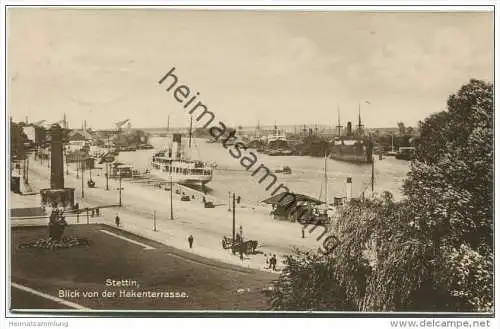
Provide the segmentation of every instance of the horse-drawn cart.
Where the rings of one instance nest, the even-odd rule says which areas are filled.
[[[222,247],[225,249],[231,249],[233,253],[234,254],[235,254],[241,251],[244,254],[255,254],[258,245],[258,241],[254,240],[252,240],[242,241],[242,240],[239,236],[235,239],[234,240],[230,237],[224,236],[222,240]]]

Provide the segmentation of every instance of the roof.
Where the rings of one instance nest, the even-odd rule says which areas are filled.
[[[262,201],[264,203],[275,205],[286,206],[288,206],[294,202],[298,202],[303,201],[311,202],[316,204],[320,204],[323,203],[323,202],[315,198],[310,197],[306,195],[295,193],[285,192],[281,192],[283,193],[278,194],[267,199]]]
[[[71,157],[75,157],[83,159],[87,158],[90,156],[85,152],[80,150],[77,150],[73,151],[67,151],[66,156]]]
[[[86,139],[86,138],[82,132],[75,131],[71,131],[68,133],[68,137],[70,141],[85,141]]]

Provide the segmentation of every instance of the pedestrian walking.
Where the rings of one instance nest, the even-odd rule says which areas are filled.
[[[189,247],[191,250],[193,245],[194,239],[195,238],[191,235],[189,235],[188,239]]]
[[[96,209],[92,208],[91,215],[92,219],[95,215],[95,210]]]
[[[275,254],[274,253],[270,260],[270,265],[272,270],[275,271],[276,271],[276,267],[277,259]]]
[[[303,226],[301,232],[302,230],[302,237],[304,240],[305,236],[305,230]]]
[[[120,225],[120,218],[117,214],[115,218],[115,223],[118,228]]]
[[[96,216],[99,217],[100,215],[100,211],[98,206],[96,209]]]

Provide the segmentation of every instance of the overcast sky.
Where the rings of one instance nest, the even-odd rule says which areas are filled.
[[[186,126],[189,120],[185,109],[156,82],[174,66],[181,83],[200,93],[198,99],[208,106],[220,120],[232,125],[255,125],[259,119],[262,124],[336,124],[338,105],[342,121],[355,120],[359,101],[365,124],[369,127],[392,127],[402,120],[407,126],[415,124],[429,114],[445,109],[447,97],[471,78],[493,80],[493,13],[396,13],[228,11],[200,11],[137,9],[130,10],[102,9],[31,9],[17,8],[8,10],[8,108],[15,120],[36,120],[58,121],[66,113],[71,127],[79,127],[85,118],[90,128],[111,128],[116,121],[130,118],[133,127],[164,127],[170,114],[172,126]]]

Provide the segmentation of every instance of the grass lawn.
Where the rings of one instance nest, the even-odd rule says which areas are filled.
[[[268,310],[268,298],[259,291],[268,286],[277,275],[230,265],[201,257],[176,249],[103,225],[69,225],[64,234],[68,237],[85,237],[90,241],[90,245],[65,249],[46,250],[38,249],[19,249],[18,244],[32,242],[42,238],[46,238],[48,230],[44,227],[26,227],[12,228],[11,261],[11,281],[50,295],[57,297],[62,289],[79,292],[80,296],[65,299],[91,309],[110,310]],[[12,287],[11,309],[38,309],[69,308],[41,298],[31,296],[27,293]],[[119,290],[162,292],[183,292],[189,297],[183,298],[119,297]],[[139,287],[106,287],[105,279],[120,280],[125,279],[137,281]],[[150,246],[157,249],[147,250],[140,246],[100,231],[102,229]],[[100,297],[83,297],[83,291],[97,291]],[[116,296],[107,298],[100,295],[105,291],[116,291]],[[249,288],[251,292],[240,294],[235,292],[240,288]]]

